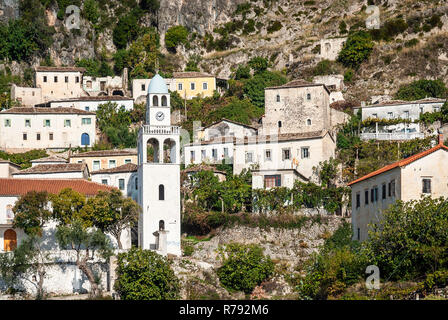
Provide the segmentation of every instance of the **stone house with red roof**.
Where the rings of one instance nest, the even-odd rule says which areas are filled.
[[[368,239],[369,224],[379,222],[382,217],[382,212],[398,200],[407,201],[420,199],[423,196],[430,196],[435,198],[448,196],[448,148],[443,143],[442,134],[439,137],[439,144],[432,148],[381,168],[353,181],[348,184],[351,188],[353,239],[362,241]]]

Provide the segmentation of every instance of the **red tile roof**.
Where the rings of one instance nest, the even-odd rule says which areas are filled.
[[[59,164],[40,164],[36,165],[24,170],[18,172],[12,174],[14,175],[38,174],[53,173],[57,173],[80,172],[84,172],[87,168],[87,163],[61,163]]]
[[[396,168],[405,166],[440,149],[448,151],[448,147],[444,145],[440,142],[438,145],[432,148],[404,159],[391,164],[370,173],[364,176],[349,183],[348,186],[350,186],[357,183],[372,177]]]
[[[54,67],[42,66],[38,66],[34,69],[38,72],[80,72],[82,73],[86,71],[86,69],[81,67]]]
[[[128,156],[137,155],[137,149],[115,149],[111,150],[104,150],[94,151],[82,152],[75,154],[71,155],[71,158],[75,158],[94,157],[101,157],[122,156]]]
[[[133,163],[129,163],[113,168],[99,170],[92,172],[91,171],[91,175],[97,174],[112,173],[117,173],[136,172],[138,169],[138,165],[137,165]]]
[[[56,194],[66,188],[70,188],[80,193],[90,196],[96,195],[100,191],[110,191],[117,188],[81,179],[29,179],[7,178],[0,178],[0,196],[20,196],[25,194],[30,191],[36,191],[40,192],[45,191],[49,193]]]

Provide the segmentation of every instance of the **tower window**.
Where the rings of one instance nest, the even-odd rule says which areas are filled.
[[[276,97],[276,101],[279,102],[280,102],[280,95],[277,95]]]
[[[307,125],[310,126],[312,124],[311,119],[307,119]]]
[[[162,185],[159,185],[159,200],[165,200],[164,191],[164,185],[160,184]]]
[[[157,96],[153,96],[153,106],[158,106],[158,97]]]
[[[165,229],[165,225],[164,220],[160,220],[159,223],[159,231],[164,231]]]
[[[166,96],[162,96],[161,101],[162,106],[167,106],[167,97]]]
[[[307,95],[307,100],[311,100],[311,95],[309,92]]]

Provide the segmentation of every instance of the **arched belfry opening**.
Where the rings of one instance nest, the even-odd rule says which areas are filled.
[[[158,103],[158,96],[156,95],[154,95],[152,99],[152,106],[156,106],[160,105]]]
[[[166,96],[164,94],[161,99],[161,105],[163,106],[167,106],[168,104],[167,100],[168,102],[168,100]]]
[[[159,163],[159,142],[157,139],[153,138],[152,138],[147,141],[146,160],[147,163]]]
[[[164,152],[163,151],[164,157],[164,163],[176,163],[176,143],[173,139],[169,138],[168,138],[166,139],[165,139],[163,148]]]
[[[160,184],[158,188],[159,188],[159,200],[165,200],[165,189],[163,184]]]
[[[160,220],[159,223],[159,231],[164,231],[165,229],[165,224],[164,220]]]

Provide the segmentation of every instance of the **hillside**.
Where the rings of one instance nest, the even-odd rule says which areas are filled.
[[[237,68],[256,56],[262,56],[268,59],[272,70],[282,71],[290,78],[308,78],[316,73],[315,68],[319,61],[320,39],[344,37],[351,31],[365,27],[367,5],[374,4],[379,7],[383,35],[376,39],[372,54],[353,74],[350,81],[346,81],[346,98],[357,100],[369,100],[371,96],[395,93],[401,84],[424,78],[433,79],[445,77],[448,63],[447,38],[448,22],[448,6],[442,1],[388,1],[324,0],[320,1],[218,0],[207,2],[196,0],[152,0],[100,1],[94,0],[74,1],[81,9],[80,14],[79,29],[67,30],[66,25],[68,14],[64,15],[68,2],[63,0],[15,0],[1,2],[3,13],[1,20],[4,25],[15,18],[35,23],[35,35],[31,37],[38,43],[27,48],[15,48],[11,54],[5,53],[0,54],[3,59],[0,70],[10,71],[12,77],[1,82],[30,84],[31,80],[29,68],[38,65],[73,65],[79,60],[85,59],[98,64],[97,74],[120,74],[123,66],[130,66],[130,77],[148,76],[154,70],[155,56],[146,61],[142,73],[141,65],[130,57],[123,58],[124,53],[134,41],[153,28],[158,38],[158,47],[145,47],[159,57],[160,70],[168,73],[185,69],[187,64],[220,77],[229,78]],[[183,25],[188,31],[187,40],[168,50],[165,44],[165,34],[172,26]],[[331,67],[319,73],[345,73],[348,69],[335,62]],[[29,37],[28,30],[11,37]],[[6,87],[2,86],[1,90],[8,91]]]

